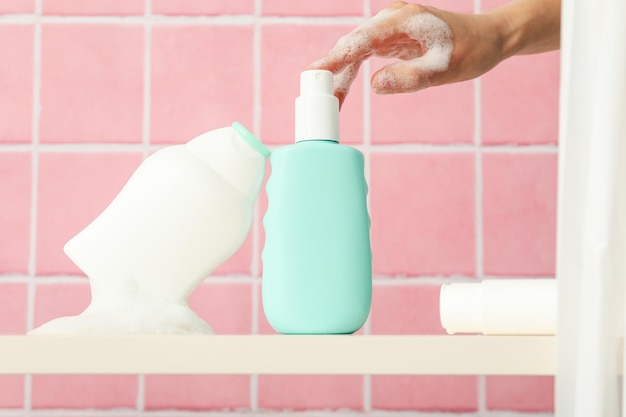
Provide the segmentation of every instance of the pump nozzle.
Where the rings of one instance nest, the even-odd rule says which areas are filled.
[[[334,91],[333,75],[331,71],[321,70],[309,70],[301,73],[300,82],[300,96],[296,99],[295,132],[296,142],[310,140],[326,140],[339,141],[339,103],[337,98],[333,95]]]

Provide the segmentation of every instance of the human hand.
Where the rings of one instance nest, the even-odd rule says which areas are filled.
[[[335,94],[338,98],[341,106],[363,62],[372,56],[400,59],[374,73],[371,80],[372,89],[379,94],[405,93],[418,91],[427,87],[472,79],[491,69],[504,58],[500,36],[499,21],[490,15],[476,15],[453,13],[415,4],[397,1],[338,40],[335,46],[326,56],[311,64],[307,69],[325,69],[335,73]]]

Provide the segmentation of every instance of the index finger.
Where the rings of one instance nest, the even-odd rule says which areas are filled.
[[[347,67],[355,62],[361,62],[372,54],[373,50],[373,41],[372,36],[367,36],[373,32],[362,32],[360,25],[350,33],[341,37],[327,55],[309,65],[306,69],[323,69],[328,70],[336,74],[342,71]]]

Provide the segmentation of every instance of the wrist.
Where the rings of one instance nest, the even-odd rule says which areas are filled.
[[[523,48],[522,43],[523,38],[521,29],[522,27],[519,21],[519,17],[510,11],[509,8],[503,7],[486,14],[487,17],[491,19],[497,39],[497,46],[500,52],[501,60],[503,60],[520,53]]]
[[[558,49],[560,41],[560,0],[516,0],[487,13],[495,21],[504,59],[514,55],[538,53]]]

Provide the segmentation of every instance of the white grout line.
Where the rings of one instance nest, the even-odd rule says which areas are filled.
[[[482,151],[482,132],[481,79],[478,78],[473,81],[474,85],[474,143],[476,147],[475,158],[475,231],[476,275],[479,280],[484,276],[484,250],[483,217],[483,174]],[[486,402],[486,377],[480,374],[477,378],[477,401],[478,411],[481,415],[487,413]],[[481,0],[474,0],[474,13],[480,13],[481,5]]]
[[[253,109],[253,119],[251,129],[257,138],[261,138],[262,119],[261,98],[261,84],[262,80],[261,75],[261,38],[262,34],[261,30],[261,26],[258,21],[254,24],[253,33]],[[252,229],[252,257],[251,272],[253,277],[258,277],[260,272],[260,251],[262,250],[260,239],[262,224],[260,205],[258,198],[254,206]],[[255,15],[260,17],[261,11],[261,0],[255,0]],[[255,314],[252,318],[256,318]]]
[[[428,276],[414,277],[407,277],[403,276],[397,277],[390,277],[375,275],[373,281],[376,286],[417,285],[439,285],[447,283],[462,282],[477,282],[476,278],[472,276],[457,276],[443,277],[445,276],[437,277]]]
[[[424,144],[415,143],[397,144],[373,144],[369,143],[369,151],[376,153],[416,153],[439,152],[473,152],[478,145],[471,143],[464,144],[460,143]],[[135,152],[144,150],[144,143],[66,143],[50,144],[46,143],[38,145],[38,150],[45,153],[60,152]],[[513,154],[558,153],[558,144],[508,145],[480,145],[481,151],[485,153],[509,153]],[[0,152],[30,152],[33,148],[33,144],[21,144],[1,143]],[[148,149],[152,152],[171,145],[165,144],[149,144]],[[267,145],[271,150],[284,145]],[[353,146],[358,149],[364,150],[364,144]],[[364,131],[364,136],[370,133]]]
[[[371,93],[370,89],[371,67],[371,63],[368,59],[362,66],[363,84],[363,142],[365,162],[365,176],[368,187],[371,182]],[[366,414],[372,410],[372,375],[363,375],[363,410]],[[365,18],[371,17],[371,4],[370,0],[364,0],[363,5]],[[366,335],[371,334],[371,311],[363,327],[363,331]],[[368,212],[371,206],[371,202],[370,193],[368,192],[367,198]]]
[[[31,169],[31,194],[29,259],[28,272],[29,276],[27,292],[26,331],[34,329],[35,296],[36,286],[34,278],[36,274],[37,246],[38,193],[39,179],[39,153],[40,131],[40,117],[41,105],[40,101],[41,91],[41,71],[42,27],[40,19],[42,8],[42,0],[35,0],[34,36],[33,45],[33,89],[32,126]],[[24,382],[24,398],[23,403],[24,415],[28,416],[32,409],[32,375],[25,375]]]
[[[144,18],[142,23],[144,27],[143,86],[142,139],[141,144],[142,158],[146,159],[150,153],[151,112],[151,68],[152,46],[151,6],[151,0],[145,0],[144,6]],[[145,375],[139,374],[137,377],[137,394],[136,403],[137,415],[142,416],[145,409]]]
[[[259,280],[255,280],[252,284],[252,319],[251,334],[258,334],[258,323],[259,319],[258,315],[259,307],[259,288],[261,284]],[[249,403],[251,411],[258,411],[258,374],[251,374],[249,377]]]
[[[270,16],[236,15],[192,16],[179,16],[151,15],[150,19],[154,24],[215,25],[252,25],[258,23],[266,25],[319,25],[323,26],[346,25],[357,25],[363,21],[363,16],[339,16],[335,17],[315,16]],[[55,24],[142,24],[145,20],[145,16],[63,16],[47,15],[41,17],[40,22]],[[16,15],[0,15],[0,24],[27,24],[40,20],[34,15],[14,14]]]
[[[475,412],[464,412],[418,411],[393,411],[377,410],[367,413],[349,410],[338,410],[334,411],[322,410],[297,411],[289,410],[264,411],[260,413],[235,411],[211,411],[203,410],[199,411],[177,410],[156,410],[143,412],[142,416],[165,417],[282,417],[288,416],[309,417],[333,417],[346,416],[359,417],[367,415],[369,417],[490,417],[554,417],[554,413],[545,412],[492,411],[487,414]],[[98,410],[92,409],[69,410],[65,409],[42,409],[33,411],[30,415],[34,417],[109,417],[114,416],[127,417],[136,416],[137,412],[131,409]],[[25,417],[21,410],[0,410],[0,417]]]
[[[73,144],[69,143],[49,144],[45,143],[37,146],[38,153],[88,153],[111,152],[141,152],[146,148],[143,143],[122,144],[114,143],[109,144],[105,143],[79,143]],[[32,152],[35,147],[31,144],[0,144],[0,152]],[[164,148],[169,145],[151,145],[147,148],[152,151]]]
[[[24,376],[24,399],[23,408],[25,417],[29,416],[32,412],[32,375],[29,374]]]
[[[480,79],[474,80],[475,94],[475,131],[474,135],[475,145],[475,212],[476,240],[475,244],[476,258],[476,275],[480,278],[484,273],[483,267],[484,255],[483,217],[483,175],[482,152],[483,150],[481,145],[482,139],[481,112],[480,100],[481,88]]]
[[[144,159],[149,155],[150,151],[151,113],[151,62],[152,40],[152,32],[150,15],[151,13],[151,0],[146,0],[145,5],[144,36],[144,47],[143,90],[143,111],[142,116],[143,120],[142,133],[142,140],[141,145],[142,151],[142,155]]]
[[[137,410],[136,415],[143,416],[145,411],[145,374],[137,375],[138,379],[137,388],[137,393],[136,408]]]
[[[261,94],[262,87],[261,84],[262,61],[261,52],[262,35],[261,26],[258,21],[258,17],[261,13],[261,0],[255,0],[255,14],[257,17],[253,29],[253,131],[257,137],[261,137],[262,121]],[[252,282],[251,334],[258,334],[260,282],[258,278],[260,274],[261,238],[262,218],[259,199],[256,200],[254,208],[252,262],[252,274],[256,279]],[[255,374],[249,375],[249,406],[252,411],[258,410],[259,402],[258,395],[259,377]]]
[[[433,276],[429,275],[417,276],[394,276],[374,275],[373,280],[375,285],[387,286],[411,284],[435,285],[456,282],[478,282],[477,278],[473,276],[454,275],[448,276]],[[258,283],[260,286],[260,281],[257,277],[246,275],[233,274],[233,275],[210,276],[203,281],[203,285],[244,284]],[[66,284],[83,284],[87,286],[88,282],[85,276],[55,275],[49,276],[40,275],[31,278],[39,286],[45,285]],[[4,275],[0,275],[0,283],[24,283],[26,279],[31,279],[28,276],[17,274],[8,274]],[[554,279],[554,276],[524,276],[509,275],[505,276],[482,276],[481,279]]]
[[[262,119],[261,95],[262,93],[262,59],[261,52],[262,36],[261,25],[259,21],[262,11],[262,0],[254,0],[254,12],[255,18],[253,30],[253,115],[252,130],[257,137],[261,139]],[[254,207],[252,257],[251,273],[254,279],[252,283],[251,330],[251,334],[258,334],[259,313],[260,279],[259,281],[261,259],[260,258],[262,249],[260,240],[261,236],[262,220],[259,199],[256,200]],[[256,374],[249,375],[249,404],[250,410],[254,412],[258,410],[259,404],[258,394],[259,378]]]

